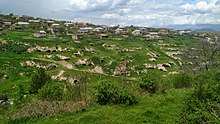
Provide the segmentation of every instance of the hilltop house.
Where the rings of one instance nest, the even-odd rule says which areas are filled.
[[[120,28],[117,28],[115,31],[115,33],[116,35],[121,34],[125,31],[124,30]]]
[[[46,32],[44,31],[39,31],[35,33],[34,32],[34,37],[37,38],[42,38],[46,37]]]
[[[97,27],[92,30],[95,32],[101,32],[105,30],[101,27]]]
[[[85,28],[80,28],[79,31],[81,33],[87,33],[92,31],[94,29],[91,27],[83,27]]]
[[[186,36],[192,35],[193,32],[190,30],[180,30],[179,33],[179,35]]]
[[[12,25],[12,23],[10,22],[3,22],[3,27],[6,28],[10,28]]]
[[[157,33],[165,35],[169,34],[169,30],[163,29],[162,29]]]
[[[149,32],[148,34],[143,37],[147,39],[147,40],[152,39],[158,39],[159,37],[157,32]]]
[[[148,32],[147,28],[141,28],[139,29],[141,34],[144,35]]]
[[[21,26],[17,24],[13,24],[11,27],[12,30],[22,30],[22,27]]]
[[[51,20],[47,21],[46,22],[48,26],[52,26],[53,23],[54,25],[54,21],[49,21]]]
[[[97,34],[97,37],[101,38],[99,39],[109,38],[109,35],[107,34]]]
[[[28,22],[31,24],[40,24],[40,20],[29,20]]]
[[[141,35],[141,31],[140,30],[136,30],[132,32],[132,35],[137,36]]]
[[[60,24],[54,23],[53,25],[52,23],[52,28],[56,28],[54,29],[59,28],[60,28]]]

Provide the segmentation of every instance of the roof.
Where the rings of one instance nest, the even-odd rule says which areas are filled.
[[[158,33],[156,32],[149,32],[150,35],[158,35]]]
[[[30,23],[40,23],[40,20],[29,20]]]
[[[85,28],[80,28],[80,30],[93,30],[93,28],[91,27],[83,27]]]
[[[29,23],[27,22],[19,22],[16,24],[23,25],[29,25]]]
[[[41,30],[41,31],[38,32],[41,34],[46,34],[46,32]]]

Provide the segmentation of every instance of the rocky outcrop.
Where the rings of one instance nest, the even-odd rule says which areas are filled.
[[[24,61],[26,62],[21,62],[20,65],[24,67],[29,67],[27,66],[31,67],[44,68],[42,69],[49,70],[57,67],[57,65],[52,63],[47,65],[42,65],[33,61]]]
[[[128,61],[122,61],[119,65],[119,66],[115,68],[115,70],[113,74],[116,76],[122,76],[122,75],[126,76],[130,76],[130,72],[128,71],[127,70],[127,65]]]
[[[102,67],[98,66],[97,66],[93,69],[89,70],[89,72],[93,72],[103,74],[104,73]]]
[[[77,65],[90,66],[94,65],[94,63],[89,59],[80,59],[74,64]]]
[[[41,46],[38,46],[38,45],[35,47],[30,48],[26,51],[30,53],[35,51],[42,52],[70,52],[70,50],[66,49],[68,48],[54,47],[43,46],[45,47]]]

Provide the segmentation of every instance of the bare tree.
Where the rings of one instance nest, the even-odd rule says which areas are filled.
[[[183,64],[182,69],[187,72],[192,73],[196,73],[202,71],[209,70],[209,69],[218,67],[220,63],[220,40],[219,36],[216,36],[212,38],[212,40],[205,38],[198,38],[197,44],[194,49],[187,46],[186,47],[182,52],[183,53],[181,59],[182,57],[182,62]]]

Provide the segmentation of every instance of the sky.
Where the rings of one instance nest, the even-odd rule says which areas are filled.
[[[12,13],[19,15],[28,15],[30,16],[47,18],[58,19],[81,22],[85,22],[97,24],[112,25],[124,25],[147,26],[162,26],[167,25],[190,24],[220,24],[220,0],[0,0],[0,11],[5,14]]]

